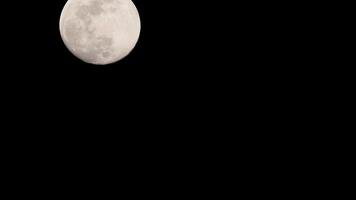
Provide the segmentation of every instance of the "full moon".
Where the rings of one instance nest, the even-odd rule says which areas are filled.
[[[74,56],[87,63],[99,65],[104,65],[116,62],[127,56],[135,46],[139,38],[141,26],[138,12],[135,6],[131,0],[68,0],[62,11],[60,19],[60,33],[65,45]]]

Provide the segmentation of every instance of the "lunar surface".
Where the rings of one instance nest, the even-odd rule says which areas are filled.
[[[113,63],[119,61],[130,53],[137,43],[140,33],[141,28],[139,15],[135,6],[131,0],[68,0],[62,12],[60,20],[60,33],[66,47],[78,58],[87,63],[102,65]]]

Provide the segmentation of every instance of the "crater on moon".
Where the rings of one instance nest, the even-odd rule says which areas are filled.
[[[97,64],[109,64],[117,61],[128,55],[135,45],[139,37],[140,29],[140,21],[138,13],[133,3],[129,0],[69,0],[63,9],[60,21],[60,30],[63,41],[69,50],[80,59],[88,63]]]

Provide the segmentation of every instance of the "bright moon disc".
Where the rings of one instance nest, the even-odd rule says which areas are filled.
[[[113,63],[118,61],[128,55],[135,46],[139,38],[141,26],[140,23],[140,18],[137,9],[131,0],[68,0],[62,12],[60,20],[60,33],[66,47],[77,57],[87,63],[102,65]]]

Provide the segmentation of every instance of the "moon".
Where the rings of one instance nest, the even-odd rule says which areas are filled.
[[[59,24],[61,37],[65,45],[74,56],[87,63],[99,65],[104,65],[116,62],[127,56],[134,48],[139,38],[141,28],[141,24],[139,14],[135,6],[131,0],[68,0],[62,11]]]

